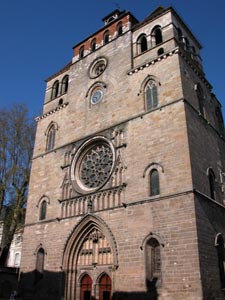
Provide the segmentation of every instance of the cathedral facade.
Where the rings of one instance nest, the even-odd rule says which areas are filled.
[[[225,174],[225,151],[224,129],[221,106],[204,74],[200,53],[201,45],[173,8],[159,7],[140,23],[130,12],[115,10],[103,19],[104,26],[74,47],[74,54],[71,62],[46,80],[46,91],[42,115],[36,118],[37,128],[30,182],[23,242],[20,281],[20,288],[23,299],[106,300],[140,300],[144,299],[163,300],[181,299],[186,300],[224,300],[225,276],[224,268],[225,208],[224,204]]]

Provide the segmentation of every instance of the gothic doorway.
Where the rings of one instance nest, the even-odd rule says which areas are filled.
[[[82,277],[81,281],[80,292],[80,300],[91,300],[92,298],[91,299],[92,289],[92,280],[90,276],[86,274]]]
[[[99,300],[110,300],[111,298],[111,287],[112,289],[111,279],[107,274],[103,274],[100,279],[99,282]]]
[[[112,288],[112,283],[115,276],[115,272],[118,266],[117,257],[117,248],[115,243],[115,239],[106,224],[102,220],[91,215],[88,215],[77,225],[66,243],[64,254],[63,268],[66,275],[65,286],[65,300],[90,300],[94,299],[105,300],[110,300],[113,291]]]

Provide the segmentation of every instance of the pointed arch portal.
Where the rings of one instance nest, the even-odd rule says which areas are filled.
[[[66,275],[65,286],[65,299],[68,300],[77,299],[81,300],[86,299],[92,299],[96,297],[96,293],[99,289],[93,288],[97,285],[102,288],[104,287],[104,294],[100,288],[99,290],[100,294],[110,300],[111,296],[111,280],[114,270],[117,269],[118,263],[117,247],[112,233],[109,228],[103,220],[97,217],[90,215],[85,217],[77,224],[67,240],[64,250],[63,265],[63,269]],[[104,277],[99,275],[104,273]],[[106,280],[107,282],[107,289],[106,286]]]

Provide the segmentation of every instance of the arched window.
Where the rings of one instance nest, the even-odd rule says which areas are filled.
[[[80,59],[84,57],[84,46],[81,46],[79,50],[79,57]]]
[[[177,28],[178,40],[181,42],[183,42],[183,36],[182,32],[180,28]]]
[[[69,76],[67,75],[65,75],[62,80],[61,87],[61,94],[63,94],[67,92],[68,88]]]
[[[201,86],[198,83],[196,86],[196,91],[198,100],[199,110],[202,116],[205,117],[204,102],[203,94]]]
[[[154,170],[151,170],[149,177],[150,177],[150,196],[152,196],[159,195],[160,193],[159,175],[158,171],[156,169],[152,169]]]
[[[38,253],[37,251],[36,264],[36,271],[37,271],[42,274],[44,270],[44,258],[45,252],[43,248],[39,248]]]
[[[225,289],[225,255],[224,242],[223,238],[221,234],[219,234],[216,236],[215,245],[217,249],[218,261],[219,272],[220,276],[221,288]]]
[[[190,49],[194,57],[196,54],[196,50],[194,46],[193,45]]]
[[[155,46],[163,42],[162,35],[161,27],[159,26],[155,26],[157,27],[154,27],[151,33],[152,41],[152,46]]]
[[[44,266],[44,260],[45,252],[43,248],[39,248],[38,253],[37,251],[36,261],[35,278],[35,284],[36,284],[43,278]]]
[[[215,199],[216,194],[215,187],[215,175],[212,169],[209,169],[208,173],[209,187],[210,193],[210,197],[213,199]]]
[[[112,286],[111,279],[107,274],[103,274],[100,279],[99,282],[99,300],[110,300],[111,298],[111,288]]]
[[[104,32],[103,39],[104,44],[107,44],[109,41],[109,31],[108,30]]]
[[[55,141],[56,129],[54,124],[52,124],[48,131],[47,136],[46,151],[50,151],[50,150],[54,149]]]
[[[82,278],[80,284],[80,300],[91,300],[92,298],[92,281],[91,277],[87,274],[85,274]]]
[[[218,106],[216,109],[216,115],[218,126],[219,131],[221,135],[224,135],[224,125],[223,116],[221,110],[220,106],[219,108]]]
[[[160,245],[157,239],[152,237],[147,241],[145,248],[145,252],[146,270],[146,282],[147,288],[148,290],[152,287],[153,283],[155,285],[159,285],[161,281],[161,260],[160,249]]]
[[[157,107],[158,105],[158,98],[157,85],[155,81],[153,80],[149,80],[146,85],[145,90],[145,102],[146,110],[149,111]]]
[[[138,54],[145,52],[148,48],[147,45],[147,39],[145,34],[143,34],[138,38],[137,42],[138,50]]]
[[[39,220],[43,220],[46,219],[47,206],[47,202],[44,200],[41,204],[40,209],[40,213]]]
[[[95,51],[96,49],[96,38],[94,38],[91,43],[91,51]]]
[[[117,31],[118,35],[122,35],[123,31],[122,26],[122,22],[119,22],[117,25]]]
[[[185,48],[188,52],[190,48],[190,44],[188,38],[185,37],[184,40]]]
[[[56,80],[53,85],[52,88],[51,100],[52,100],[58,97],[59,89],[59,82],[60,81]]]

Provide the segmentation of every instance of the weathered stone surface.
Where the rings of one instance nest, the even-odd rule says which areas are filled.
[[[172,300],[176,299],[191,300],[209,299],[222,300],[224,296],[220,286],[217,252],[214,241],[217,233],[224,233],[225,229],[223,200],[224,196],[221,189],[220,174],[224,169],[224,141],[219,133],[215,110],[220,103],[211,95],[209,85],[203,75],[199,62],[192,57],[178,41],[176,27],[180,27],[198,52],[199,45],[197,41],[172,10],[169,9],[157,17],[127,31],[122,36],[117,36],[115,22],[112,23],[112,40],[107,44],[100,47],[94,52],[86,51],[84,58],[79,59],[75,50],[74,63],[48,80],[43,115],[38,120],[37,132],[31,174],[23,246],[21,287],[25,299],[81,299],[80,295],[82,275],[88,274],[93,281],[92,296],[101,300],[99,285],[100,275],[106,272],[112,279],[111,295],[113,299],[137,299]],[[116,153],[115,167],[109,179],[101,189],[94,193],[82,195],[71,186],[71,163],[79,148],[85,141],[96,136],[103,136],[114,145]],[[91,233],[93,227],[107,237],[110,245],[110,254],[111,264],[87,264],[82,267],[76,265],[80,250],[87,235]],[[151,237],[156,238],[160,244],[161,266],[161,284],[149,290],[146,284],[146,267],[147,261],[145,252],[146,242]],[[157,82],[158,98],[158,106],[150,111],[146,111],[145,96],[145,83],[148,78],[152,78]],[[61,81],[65,74],[69,74],[69,84],[67,93],[51,100],[51,88],[56,79]],[[92,79],[88,77],[88,68],[95,59],[103,56],[107,61],[107,67],[99,77]],[[154,167],[158,169],[160,181],[160,194],[150,197],[149,174]],[[37,253],[40,248],[45,250],[43,279],[35,281]],[[49,126],[54,121],[56,125],[55,145],[53,151],[45,152]],[[151,46],[150,33],[157,24],[162,27],[163,44]],[[211,167],[216,175],[216,200],[211,199],[207,171]],[[204,92],[205,116],[199,115],[199,104],[195,88],[196,83],[200,83]],[[136,41],[142,32],[147,34],[149,50],[141,54],[137,53],[138,45]],[[90,104],[91,94],[95,85],[101,87],[104,95],[102,100],[97,104]],[[47,211],[45,220],[39,220],[42,199],[47,199]],[[129,13],[123,20],[126,30],[129,23]],[[96,35],[99,46],[103,31],[99,31]],[[67,105],[57,110],[61,98]],[[106,258],[108,250],[99,244]],[[94,245],[87,249],[94,256]],[[157,51],[164,48],[164,54],[159,56]],[[86,44],[93,39],[88,38]]]

